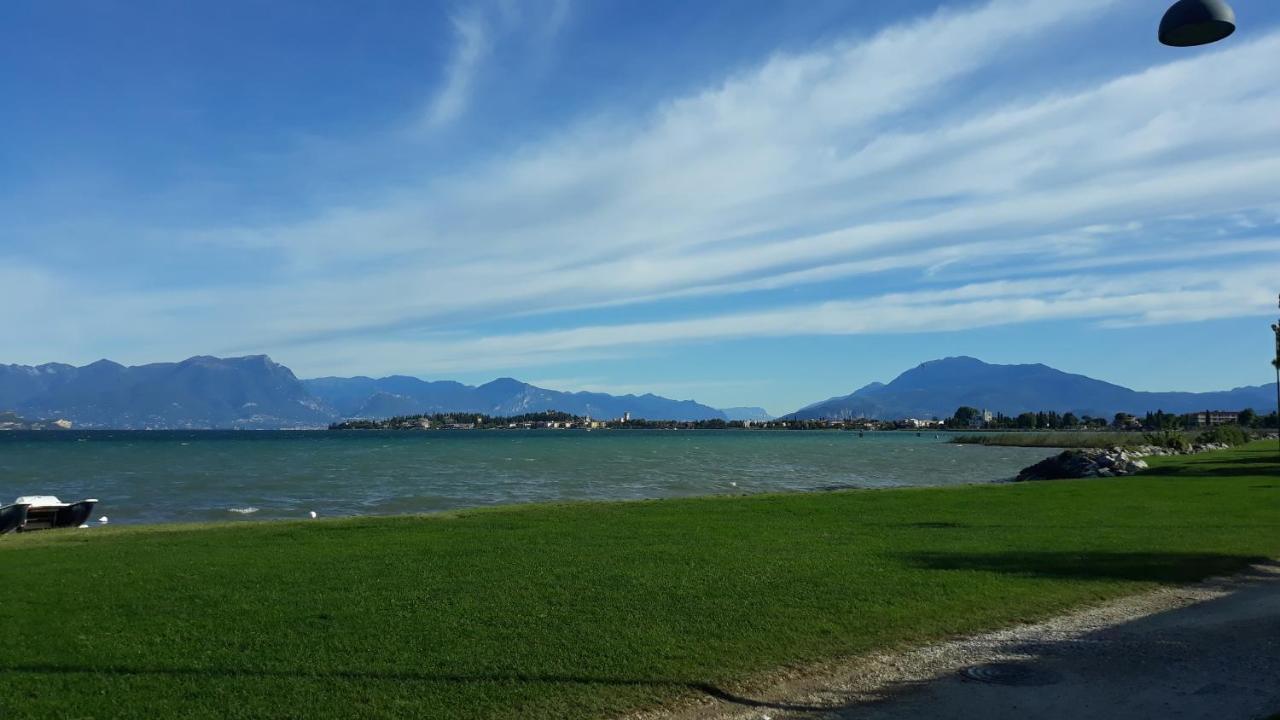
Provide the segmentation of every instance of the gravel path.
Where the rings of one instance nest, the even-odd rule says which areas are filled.
[[[710,689],[705,699],[674,710],[637,716],[646,720],[895,720],[907,718],[1006,719],[1135,718],[1241,720],[1267,717],[1280,711],[1280,565],[1268,563],[1232,577],[1130,597],[1039,623],[922,647],[902,653],[875,655],[782,678],[765,691],[746,698]]]

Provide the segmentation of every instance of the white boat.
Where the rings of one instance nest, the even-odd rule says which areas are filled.
[[[55,496],[24,496],[16,499],[13,505],[5,507],[6,512],[9,508],[25,508],[25,510],[15,510],[14,515],[22,515],[20,522],[12,529],[22,532],[36,530],[69,527],[78,527],[86,522],[92,513],[94,507],[98,500],[94,499],[87,499],[71,503],[63,503]]]

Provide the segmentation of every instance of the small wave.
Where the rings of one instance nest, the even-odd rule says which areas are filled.
[[[246,515],[258,512],[260,508],[249,506],[251,507],[235,508],[228,508],[229,512]]]

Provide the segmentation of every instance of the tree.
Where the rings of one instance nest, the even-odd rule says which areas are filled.
[[[953,415],[953,425],[959,427],[967,427],[973,425],[975,420],[981,418],[981,412],[976,408],[965,406],[960,406]]]
[[[1066,412],[1061,419],[1061,425],[1065,428],[1072,428],[1076,427],[1080,424],[1080,420],[1071,412]]]
[[[1253,427],[1257,420],[1257,413],[1251,408],[1247,408],[1238,413],[1237,423],[1242,427],[1246,428]]]
[[[1016,422],[1018,427],[1024,429],[1034,429],[1036,426],[1036,414],[1031,412],[1026,412],[1018,415]]]

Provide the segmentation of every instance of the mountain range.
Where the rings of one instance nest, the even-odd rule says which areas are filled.
[[[57,363],[34,366],[0,365],[0,410],[10,410],[28,418],[66,418],[80,427],[121,428],[200,428],[233,427],[258,428],[307,427],[322,426],[331,420],[333,412],[304,388],[291,370],[262,355],[236,358],[193,357],[183,361],[127,367],[105,359],[80,367]]]
[[[986,363],[971,357],[953,357],[927,362],[905,372],[887,384],[873,382],[848,395],[832,398],[803,408],[787,417],[802,419],[843,419],[861,417],[884,419],[949,417],[961,405],[1012,415],[1043,410],[1109,418],[1121,411],[1139,415],[1160,410],[1177,414],[1209,410],[1239,410],[1249,407],[1262,410],[1275,403],[1276,384],[1241,387],[1221,392],[1141,392],[1081,375],[1068,373],[1040,364],[1002,365]]]
[[[452,381],[427,381],[407,376],[298,379],[290,369],[262,355],[235,358],[193,357],[183,361],[127,367],[104,359],[82,367],[56,363],[35,366],[0,365],[0,409],[28,418],[71,420],[78,428],[318,428],[339,419],[456,412],[506,416],[552,410],[610,420],[629,412],[632,417],[656,420],[769,420],[763,408],[741,407],[721,410],[689,400],[674,400],[651,394],[618,396],[602,393],[554,391],[504,377],[476,387]],[[955,357],[927,362],[903,373],[889,383],[872,383],[852,393],[807,406],[787,417],[805,419],[947,417],[962,405],[1013,415],[1028,411],[1051,410],[1104,417],[1119,412],[1229,410],[1269,408],[1275,397],[1275,384],[1206,393],[1142,392],[1042,365],[992,365],[970,357]]]
[[[553,391],[505,377],[477,387],[449,381],[430,382],[407,376],[298,379],[290,369],[262,355],[235,358],[195,357],[176,363],[158,363],[129,367],[103,359],[80,368],[56,362],[37,366],[0,365],[0,411],[10,411],[27,418],[66,418],[78,427],[131,429],[152,428],[315,428],[343,418],[383,418],[398,415],[465,412],[504,416],[551,410],[611,419],[628,413],[637,418],[681,420],[726,419],[720,410],[691,401],[672,400],[651,394],[617,396],[601,393]]]
[[[617,396],[603,393],[555,391],[541,388],[510,378],[501,378],[479,386],[470,386],[450,381],[426,381],[407,376],[391,376],[379,379],[364,377],[345,378],[330,377],[301,381],[304,388],[344,417],[363,418],[382,418],[399,415],[459,412],[473,412],[496,416],[508,416],[552,410],[605,419],[618,418],[628,413],[637,418],[672,420],[726,419],[720,410],[691,401],[678,401],[651,394]]]

